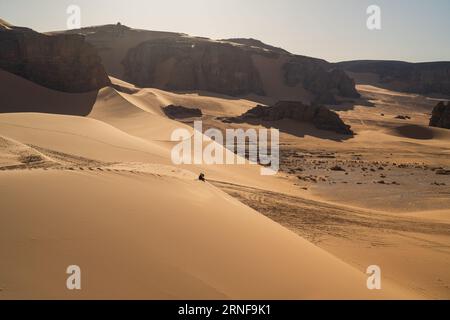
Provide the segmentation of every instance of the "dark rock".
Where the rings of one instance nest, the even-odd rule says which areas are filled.
[[[402,115],[398,115],[394,118],[402,120],[410,120],[411,118],[410,116]]]
[[[97,90],[103,87],[110,85],[110,81],[94,48],[86,42],[82,35],[45,35],[26,28],[8,26],[0,29],[0,68],[4,70],[27,79],[45,87],[60,91],[77,93]]]
[[[340,166],[337,165],[331,168],[329,169],[333,171],[338,171],[345,172],[346,170]]]
[[[292,119],[298,121],[311,123],[319,129],[337,132],[338,133],[348,135],[353,135],[350,126],[346,125],[340,118],[338,114],[323,106],[312,105],[314,106],[302,104],[304,103],[293,101],[281,101],[270,107],[259,105],[245,113],[239,117],[230,119],[234,122],[241,122],[253,119],[256,119],[266,121],[276,121],[284,119]]]
[[[440,170],[436,170],[435,173],[438,175],[450,175],[450,170],[442,169],[438,169]]]
[[[196,108],[189,108],[181,106],[170,105],[164,108],[163,109],[164,113],[169,117],[173,119],[181,119],[197,117],[202,117],[202,112],[200,109]]]
[[[432,116],[430,120],[430,126],[443,128],[450,129],[450,102],[446,102],[448,103],[446,104],[443,102],[439,102],[433,110],[432,112]]]

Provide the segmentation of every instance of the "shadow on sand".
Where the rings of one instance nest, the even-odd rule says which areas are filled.
[[[326,140],[329,140],[337,142],[342,142],[354,138],[355,134],[349,135],[340,134],[335,132],[318,129],[312,124],[288,119],[279,120],[275,121],[267,121],[256,119],[246,119],[245,122],[230,122],[235,124],[242,123],[254,126],[262,126],[268,129],[273,128],[277,129],[282,133],[288,134],[293,136],[302,138],[308,136]]]
[[[90,113],[97,99],[98,91],[94,91],[85,93],[68,93],[57,91],[43,87],[25,79],[4,71],[0,69],[0,95],[1,99],[0,108],[0,113],[13,113],[26,112],[45,113],[80,116],[85,116]]]

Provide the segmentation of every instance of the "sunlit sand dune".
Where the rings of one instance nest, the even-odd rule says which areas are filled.
[[[40,92],[37,96],[30,95],[29,103],[35,113],[10,113],[0,115],[0,191],[2,195],[0,234],[0,261],[0,298],[20,298],[83,298],[266,299],[306,299],[319,298],[334,299],[423,298],[429,296],[395,277],[404,265],[403,259],[389,270],[381,291],[367,290],[365,269],[379,260],[364,256],[364,260],[358,260],[361,250],[348,249],[346,242],[337,251],[328,243],[324,246],[331,254],[302,238],[296,225],[263,216],[267,205],[276,211],[285,205],[307,201],[309,210],[323,204],[325,214],[346,208],[334,204],[327,189],[318,187],[306,192],[283,173],[273,177],[262,177],[257,165],[193,165],[173,166],[169,153],[174,144],[169,137],[176,127],[192,130],[190,126],[167,118],[160,108],[170,104],[180,104],[203,109],[207,124],[220,124],[215,118],[230,108],[232,114],[240,114],[242,109],[249,109],[255,102],[194,94],[170,93],[154,89],[137,90],[135,94],[123,93],[111,88],[102,88],[89,104],[88,117],[64,115],[64,105],[56,100],[54,108],[61,107],[61,115],[46,114],[45,104],[36,97],[54,97],[55,93],[9,74],[1,74],[13,81],[16,95],[22,95],[22,107],[27,100],[23,92]],[[282,140],[293,141],[304,148],[360,149],[371,137],[365,124],[355,125],[358,136],[343,143],[309,136],[297,137],[283,133]],[[70,265],[79,265],[83,273],[83,291],[73,293],[65,289],[66,269]],[[401,139],[409,139],[407,130],[381,133],[390,138],[376,143],[401,143]],[[342,111],[343,116],[358,121],[360,114]],[[204,183],[197,180],[199,172],[204,172],[210,182]],[[443,268],[448,261],[443,257],[436,268]],[[240,202],[219,189],[217,185],[244,202]],[[415,251],[406,247],[405,260]],[[264,197],[269,191],[279,194],[271,198]],[[27,201],[17,201],[17,194],[25,196]],[[347,205],[364,207],[349,200]],[[244,190],[256,190],[258,194],[249,194]],[[272,220],[285,224],[290,231]],[[287,202],[273,204],[273,199]],[[278,218],[285,219],[284,213],[280,212]],[[246,205],[259,208],[255,211]],[[84,94],[75,99],[85,99]],[[9,90],[7,83],[2,90]]]

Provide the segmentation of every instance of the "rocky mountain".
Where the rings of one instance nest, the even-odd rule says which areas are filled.
[[[437,94],[450,95],[450,62],[438,62],[416,63],[411,63],[399,61],[390,61],[363,60],[359,61],[353,61],[337,63],[336,66],[356,76],[363,74],[371,74],[376,76],[378,84],[389,89],[411,93],[426,94]]]
[[[129,28],[120,24],[69,30],[65,33],[80,33],[86,36],[87,41],[97,48],[108,74],[142,87],[154,87],[162,89],[184,91],[201,90],[234,96],[239,96],[251,94],[273,98],[274,101],[283,100],[297,100],[308,102],[336,103],[339,97],[354,98],[359,97],[352,79],[340,70],[335,70],[334,66],[323,60],[291,54],[285,50],[268,45],[254,39],[236,39],[214,40],[196,37],[191,37],[181,33],[175,33],[139,30]]]
[[[97,90],[111,83],[102,65],[101,60],[94,47],[87,43],[82,35],[45,35],[26,28],[12,26],[1,20],[0,27],[0,69],[4,70],[27,79],[48,88],[60,91],[77,93]]]
[[[430,120],[430,126],[443,128],[450,129],[450,101],[447,102],[447,104],[441,101],[436,106],[433,110],[432,112],[432,116]]]
[[[334,112],[323,106],[317,105],[306,105],[300,102],[288,101],[281,101],[270,107],[259,105],[238,117],[225,119],[225,122],[243,122],[255,120],[272,121],[276,121],[286,119],[290,119],[302,122],[311,123],[317,128],[322,130],[333,131],[340,134],[349,135],[353,135],[353,133],[349,126],[344,123],[337,113]]]

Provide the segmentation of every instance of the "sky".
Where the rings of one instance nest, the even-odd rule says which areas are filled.
[[[23,0],[0,0],[0,17],[14,25],[29,27],[41,32],[67,29],[68,14],[66,12],[68,5],[78,5],[81,10],[81,26],[99,25],[120,22],[130,27],[143,29],[179,32],[216,39],[231,38],[254,38],[275,46],[281,47],[293,53],[322,58],[332,62],[362,59],[374,59],[401,60],[414,62],[435,61],[450,61],[450,0],[195,0],[41,0],[37,1]],[[377,5],[381,10],[381,30],[368,30],[366,22],[369,17],[366,11],[370,5]]]

